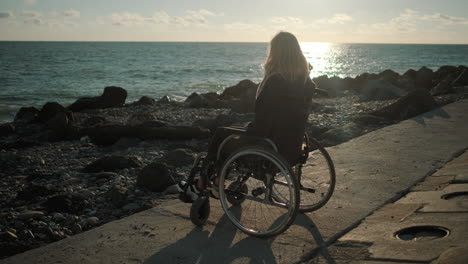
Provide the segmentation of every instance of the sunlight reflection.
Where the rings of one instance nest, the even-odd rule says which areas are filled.
[[[302,51],[303,51],[304,55],[309,63],[313,66],[313,71],[312,69],[310,77],[317,77],[324,74],[329,71],[328,69],[334,66],[330,64],[330,59],[335,56],[336,56],[335,51],[333,47],[334,43],[304,42],[300,43]]]

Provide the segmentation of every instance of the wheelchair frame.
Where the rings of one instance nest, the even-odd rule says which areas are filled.
[[[270,151],[265,148],[265,156],[276,157],[277,162],[283,163],[282,166],[288,169],[290,175],[293,175],[293,180],[297,193],[302,191],[314,193],[316,189],[303,186],[301,181],[303,165],[307,162],[312,144],[325,157],[330,175],[330,185],[324,198],[318,203],[301,207],[301,199],[298,193],[296,198],[293,205],[294,209],[291,212],[291,219],[282,228],[271,232],[257,233],[246,230],[230,219],[240,230],[251,235],[259,237],[268,237],[279,234],[288,228],[292,223],[298,212],[310,212],[318,209],[326,204],[330,198],[334,190],[335,184],[335,171],[333,162],[327,151],[315,140],[308,137],[307,133],[304,134],[303,148],[303,152],[298,163],[295,165],[293,170],[289,163],[278,155],[278,148],[271,139],[258,137],[243,134],[244,130],[239,130],[240,133],[233,134],[225,138],[221,143],[218,148],[214,175],[201,175],[203,177],[203,190],[197,200],[193,202],[190,212],[191,221],[197,226],[201,226],[205,224],[210,214],[210,208],[209,199],[212,188],[211,178],[218,177],[221,172],[225,172],[226,163],[230,158],[226,159],[220,168],[219,163],[222,152],[228,142],[236,138],[241,137],[250,140],[260,142],[266,142],[268,146],[272,146]],[[192,184],[196,174],[200,172],[203,157],[197,157],[188,179],[188,183]],[[234,155],[240,149],[236,149],[230,156]],[[222,201],[223,209],[227,214],[225,207]],[[287,184],[285,183],[278,183],[281,185]]]

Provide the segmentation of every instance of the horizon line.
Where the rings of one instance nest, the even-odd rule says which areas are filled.
[[[163,40],[151,41],[139,40],[135,41],[131,40],[0,40],[0,42],[68,42],[72,43],[83,42],[87,42],[122,43],[250,43],[257,44],[264,43],[268,44],[269,41],[216,41],[191,41],[181,40],[177,41],[171,40]],[[468,45],[468,43],[416,43],[382,42],[334,42],[312,41],[301,41],[298,43],[317,43],[340,44],[370,44],[405,45]]]

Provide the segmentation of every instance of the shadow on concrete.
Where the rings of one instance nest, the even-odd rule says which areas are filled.
[[[229,263],[241,258],[245,259],[249,259],[248,263],[277,263],[271,249],[271,240],[265,240],[252,237],[247,237],[239,241],[233,245],[231,245],[238,230],[231,223],[225,214],[224,214],[217,224],[211,234],[207,231],[200,228],[196,227],[183,238],[171,245],[161,250],[147,259],[144,264],[169,263]]]
[[[413,120],[420,124],[424,126],[426,126],[425,118],[426,119],[430,119],[434,118],[439,117],[447,119],[451,117],[446,111],[441,108],[439,108],[432,111],[427,112],[416,117],[412,118],[412,120]]]
[[[199,264],[208,263],[231,263],[239,261],[243,263],[278,263],[278,259],[274,255],[287,255],[295,252],[288,252],[273,254],[272,247],[275,237],[268,239],[261,239],[249,236],[233,244],[234,239],[238,230],[228,219],[224,213],[211,234],[206,230],[196,227],[183,238],[175,243],[164,248],[150,257],[144,262],[145,264],[168,263],[195,263]],[[302,226],[307,230],[309,230],[318,248],[312,252],[304,252],[309,259],[319,255],[323,257],[327,263],[331,264],[335,263],[327,250],[326,244],[319,230],[311,219],[307,215],[299,214],[295,220],[294,225]],[[297,256],[298,259],[302,256]]]
[[[314,251],[306,255],[304,261],[310,260],[310,259],[321,256],[325,262],[329,264],[334,264],[336,263],[330,254],[328,250],[328,245],[321,235],[320,231],[311,218],[306,215],[302,214],[298,214],[298,215],[293,225],[298,225],[303,227],[307,229],[312,235],[316,243],[317,247]],[[314,262],[309,262],[312,263]]]

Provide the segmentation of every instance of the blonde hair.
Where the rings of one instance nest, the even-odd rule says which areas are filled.
[[[270,42],[268,55],[264,67],[265,72],[263,81],[260,85],[257,91],[257,98],[260,93],[263,87],[262,87],[266,79],[277,73],[282,75],[287,80],[292,82],[298,80],[305,82],[309,74],[309,65],[303,54],[297,39],[292,33],[280,31],[282,32],[277,33]]]

